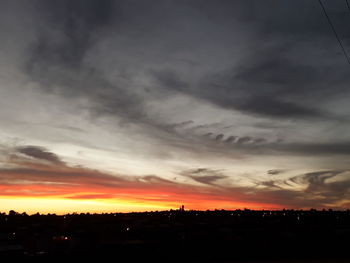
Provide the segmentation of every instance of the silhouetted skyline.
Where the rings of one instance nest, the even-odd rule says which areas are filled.
[[[195,261],[210,262],[271,262],[348,262],[350,256],[347,249],[350,226],[350,211],[283,210],[277,211],[264,211],[242,210],[226,211],[222,210],[210,211],[185,211],[179,209],[170,211],[134,213],[82,214],[71,214],[62,216],[37,214],[30,216],[12,211],[7,214],[0,213],[0,254],[1,258],[8,256],[22,258],[43,258],[72,257],[76,256],[80,258],[102,257],[144,261],[191,262]]]

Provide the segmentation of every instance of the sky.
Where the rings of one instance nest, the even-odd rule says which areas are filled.
[[[10,210],[45,213],[139,211],[176,209],[182,204],[187,209],[310,209],[350,209],[350,68],[318,1],[188,0],[76,0],[44,1],[1,0],[0,6],[0,206],[2,211]],[[350,51],[350,12],[344,0],[322,0],[327,12],[346,50]]]

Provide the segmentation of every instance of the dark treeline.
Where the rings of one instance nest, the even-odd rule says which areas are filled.
[[[208,211],[186,211],[176,210],[156,212],[130,213],[89,214],[70,214],[59,216],[54,214],[42,215],[38,214],[30,215],[17,213],[12,211],[0,214],[0,257],[39,258],[62,257],[99,257],[104,256],[142,260],[165,261],[196,260],[208,262],[256,262],[256,260],[266,260],[270,262],[305,262],[300,260],[320,262],[350,262],[349,248],[350,234],[350,211],[336,211],[328,210],[318,211],[313,209],[308,211],[298,210],[264,211],[242,210],[226,211],[222,210]]]

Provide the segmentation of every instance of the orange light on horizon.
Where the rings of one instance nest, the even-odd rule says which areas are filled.
[[[46,169],[29,173],[25,170],[16,170],[5,175],[10,183],[0,185],[0,209],[4,211],[14,210],[19,212],[36,213],[54,213],[59,214],[88,212],[93,213],[118,212],[134,212],[178,209],[181,205],[185,205],[186,209],[197,210],[207,210],[222,209],[229,210],[246,208],[253,209],[276,209],[283,208],[274,203],[272,199],[267,196],[248,195],[244,188],[225,189],[221,190],[210,186],[198,186],[187,184],[182,184],[151,176],[139,179],[128,180],[91,170],[64,166],[62,169],[54,169],[50,167]]]
[[[247,208],[250,209],[280,209],[281,207],[268,204],[263,204],[235,202],[225,200],[219,201],[211,200],[190,200],[187,202],[176,202],[169,200],[169,202],[163,201],[159,202],[155,201],[144,201],[128,199],[71,199],[56,197],[25,197],[0,197],[1,212],[7,212],[11,210],[21,213],[25,212],[29,214],[40,213],[44,214],[53,213],[60,215],[70,213],[102,213],[127,212],[164,211],[162,210],[178,209],[181,205],[185,205],[185,208],[191,210],[208,210],[221,209],[230,210]]]
[[[105,202],[102,200],[76,200],[60,198],[37,198],[25,197],[5,198],[1,197],[0,200],[2,212],[7,212],[11,210],[21,213],[25,212],[29,214],[41,213],[43,214],[54,213],[60,215],[70,213],[99,213],[122,212],[138,212],[154,210],[167,210],[173,208],[161,204],[155,205],[139,203],[135,203],[118,200],[117,202]]]

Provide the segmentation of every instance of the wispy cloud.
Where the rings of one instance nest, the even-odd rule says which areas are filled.
[[[349,89],[350,77],[346,63],[321,13],[312,1],[214,1],[175,1],[75,0],[22,2],[5,0],[0,2],[0,113],[1,139],[5,144],[12,138],[18,138],[18,144],[0,148],[1,195],[55,195],[67,198],[115,198],[120,197],[158,202],[193,202],[193,207],[206,203],[226,207],[238,202],[278,206],[301,207],[346,206],[348,197],[348,158],[350,154]],[[328,6],[338,21],[347,21],[350,17],[339,11],[346,7],[338,1],[329,1]],[[338,33],[346,40],[350,37],[346,22],[337,24]],[[251,175],[242,178],[242,184],[238,185],[235,173]],[[172,180],[175,170],[177,175],[181,180]]]

